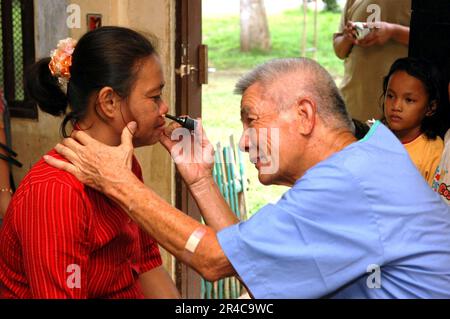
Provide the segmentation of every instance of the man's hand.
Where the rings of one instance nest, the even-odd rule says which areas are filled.
[[[182,128],[179,124],[174,122],[169,125],[160,139],[160,143],[169,151],[176,164],[178,170],[187,185],[191,187],[200,182],[206,178],[211,178],[214,161],[214,149],[207,138],[202,126],[201,119],[197,119],[198,124],[194,133],[192,134],[186,129]]]
[[[66,139],[55,147],[56,151],[67,159],[69,163],[58,160],[50,156],[44,156],[44,160],[50,165],[62,170],[69,172],[84,184],[102,192],[108,195],[108,191],[114,183],[125,182],[134,176],[131,170],[133,151],[132,139],[137,127],[136,122],[131,122],[124,128],[121,139],[122,143],[116,147],[108,146],[92,138],[82,131],[77,131],[72,134],[71,138]]]

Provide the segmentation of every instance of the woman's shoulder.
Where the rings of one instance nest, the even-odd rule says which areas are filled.
[[[86,213],[90,211],[90,201],[89,196],[84,187],[73,175],[50,166],[41,158],[31,169],[21,182],[10,203],[5,219],[13,221],[17,230],[24,225],[23,223],[33,219],[47,222],[51,220],[71,221],[72,224],[78,221],[84,225],[88,216]],[[64,160],[53,149],[46,154]]]
[[[42,194],[42,189],[46,189],[49,187],[61,189],[65,192],[69,191],[77,194],[81,197],[88,196],[88,192],[86,192],[86,186],[81,183],[75,176],[65,171],[53,167],[46,163],[42,156],[37,163],[33,166],[20,183],[14,197],[22,197],[25,195],[37,190]],[[142,169],[137,159],[133,156],[132,166],[132,170],[137,177],[142,181]],[[60,160],[67,162],[67,160],[53,149],[46,154]]]
[[[39,185],[55,185],[64,186],[70,189],[82,191],[84,190],[84,185],[80,182],[71,174],[53,167],[47,164],[41,156],[38,162],[34,165],[26,175],[20,184],[17,190],[16,194],[18,195],[22,192],[30,189]],[[60,160],[67,161],[54,150],[50,150],[46,155],[52,156]]]

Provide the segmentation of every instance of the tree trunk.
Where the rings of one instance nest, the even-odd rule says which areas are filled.
[[[247,52],[253,49],[258,49],[266,52],[271,50],[271,42],[267,19],[264,3],[264,0],[240,0],[240,10],[241,32],[241,52]]]

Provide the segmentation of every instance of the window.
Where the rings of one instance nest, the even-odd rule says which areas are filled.
[[[0,37],[0,88],[2,88],[10,110],[11,116],[16,117],[36,119],[38,114],[36,105],[30,101],[24,89],[24,73],[28,66],[32,65],[35,61],[34,30],[34,15],[33,0],[1,0],[0,5],[0,24],[1,28]]]

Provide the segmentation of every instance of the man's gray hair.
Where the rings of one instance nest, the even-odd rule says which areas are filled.
[[[345,127],[350,129],[354,128],[352,122],[347,112],[344,101],[334,81],[329,73],[315,61],[307,58],[286,58],[271,60],[257,67],[242,77],[237,83],[235,87],[235,93],[241,95],[251,86],[257,83],[261,85],[265,94],[275,102],[280,110],[290,107],[300,96],[308,96],[316,101],[318,116],[328,125],[337,128]]]

